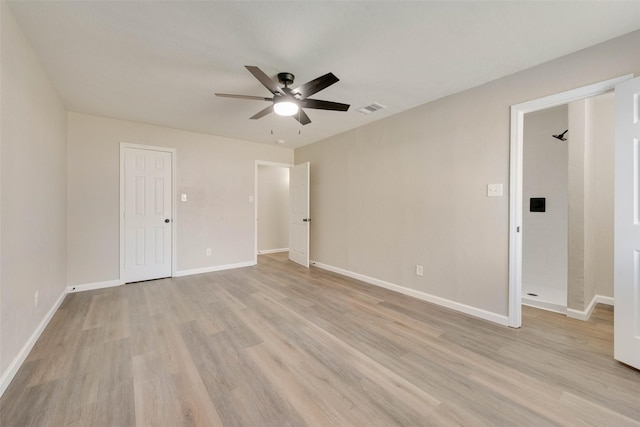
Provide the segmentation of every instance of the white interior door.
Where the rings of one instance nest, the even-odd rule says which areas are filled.
[[[124,282],[131,282],[161,278],[171,276],[172,220],[172,152],[126,147],[124,154],[124,276]]]
[[[309,187],[310,165],[308,162],[292,167],[290,173],[290,207],[291,211],[290,220],[289,247],[289,259],[305,267],[309,267],[309,228],[311,219],[309,217]]]
[[[640,370],[640,77],[635,79],[616,85],[615,192],[614,275],[615,308],[614,319],[614,358]]]

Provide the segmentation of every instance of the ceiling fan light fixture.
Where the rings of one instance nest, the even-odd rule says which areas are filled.
[[[251,120],[259,119],[273,112],[278,115],[292,117],[302,125],[306,125],[312,122],[302,107],[311,109],[339,111],[348,111],[350,105],[341,103],[309,98],[309,97],[339,81],[333,73],[328,73],[293,89],[288,87],[294,82],[295,75],[285,72],[278,74],[278,82],[285,86],[281,88],[276,82],[257,66],[246,65],[245,68],[267,89],[273,94],[273,98],[244,95],[216,93],[216,96],[222,97],[273,102],[269,106],[250,117]]]
[[[292,116],[298,113],[300,107],[296,103],[286,99],[282,100],[275,99],[273,109],[275,113],[281,116]]]

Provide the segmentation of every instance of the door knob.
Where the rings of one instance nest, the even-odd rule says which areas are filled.
[[[303,222],[311,222],[311,219],[309,218],[305,218],[304,217]]]
[[[164,222],[166,223],[170,223],[170,219],[165,219]]]

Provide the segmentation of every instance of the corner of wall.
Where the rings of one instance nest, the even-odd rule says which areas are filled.
[[[2,151],[1,157],[3,178],[0,199],[2,228],[1,245],[5,250],[0,253],[1,276],[0,291],[0,373],[0,387],[4,390],[64,298],[67,284],[67,160],[68,126],[66,109],[7,4],[4,0],[0,7],[1,18],[0,80],[2,87],[1,129]],[[5,248],[11,248],[10,255]]]

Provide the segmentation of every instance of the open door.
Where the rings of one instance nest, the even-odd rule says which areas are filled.
[[[311,219],[309,217],[309,188],[310,166],[309,161],[291,168],[290,175],[290,207],[291,211],[290,218],[289,249],[289,259],[305,267],[309,267],[309,228]]]
[[[640,370],[640,77],[616,85],[615,191],[614,271],[615,312],[614,317],[614,358]]]

